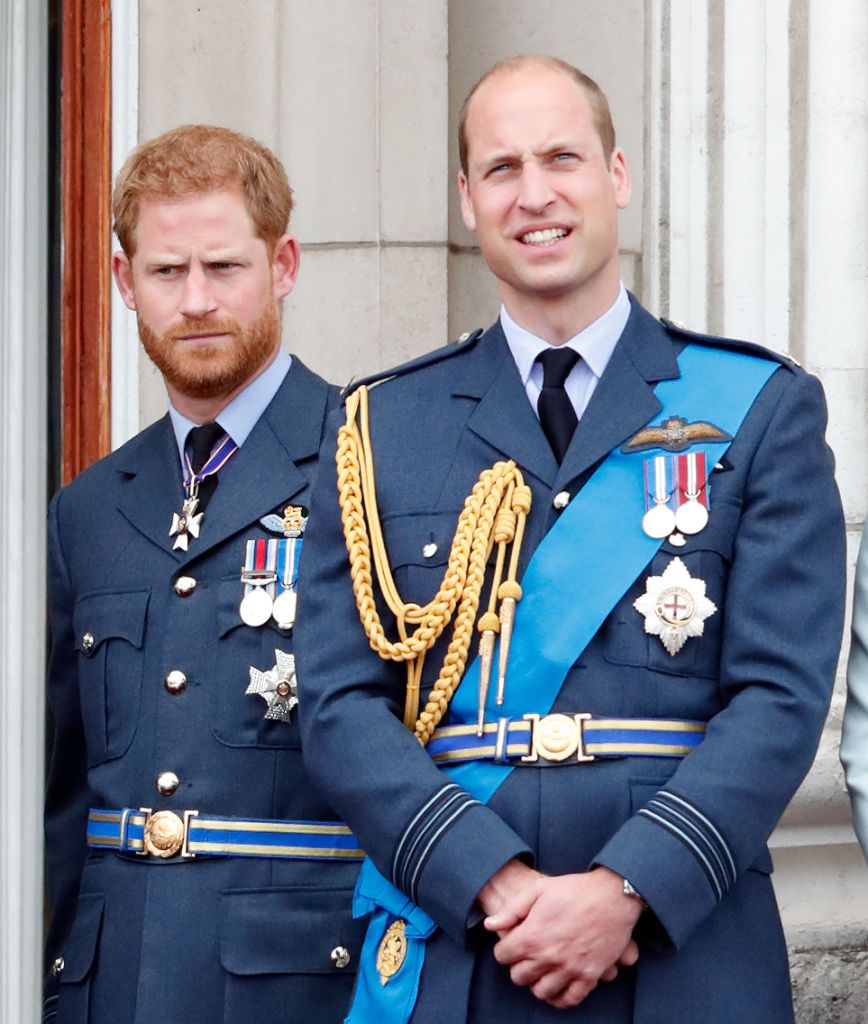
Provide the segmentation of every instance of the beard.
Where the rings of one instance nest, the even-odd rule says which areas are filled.
[[[230,393],[253,377],[275,352],[280,337],[280,317],[278,303],[269,301],[259,318],[246,329],[233,319],[183,319],[179,326],[162,334],[155,332],[137,312],[138,331],[145,352],[161,373],[168,384],[181,394],[194,399],[216,398]],[[212,343],[204,342],[189,343],[180,339],[191,335],[220,333],[228,336]]]

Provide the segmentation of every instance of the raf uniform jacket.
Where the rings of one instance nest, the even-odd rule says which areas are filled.
[[[239,616],[246,539],[272,536],[258,520],[291,504],[308,506],[326,414],[338,401],[334,391],[296,358],[274,398],[221,474],[198,537],[185,552],[173,549],[168,530],[183,495],[177,444],[168,415],[60,491],[50,507],[49,537],[52,645],[49,693],[56,728],[46,812],[47,881],[54,914],[47,945],[46,1020],[64,1024],[152,1024],[163,1021],[215,1024],[222,1021],[338,1023],[349,1001],[359,928],[350,919],[349,902],[358,866],[351,863],[242,857],[162,860],[85,847],[88,808],[146,807],[241,818],[335,821],[337,816],[312,785],[302,765],[297,711],[290,722],[265,721],[266,704],[257,694],[245,695],[251,666],[265,670],[275,665],[275,649],[292,652],[293,634],[270,621],[258,629],[244,625]],[[154,782],[163,771],[174,771],[181,781],[174,795],[162,796]],[[173,694],[163,683],[173,669],[186,675],[186,687]],[[339,945],[350,949],[351,965],[337,967],[330,953]],[[182,575],[196,580],[194,590],[180,597],[172,585]]]
[[[786,951],[769,875],[772,866],[765,842],[812,760],[826,714],[839,646],[843,603],[843,523],[830,452],[823,440],[826,412],[818,381],[783,359],[753,404],[713,478],[710,522],[682,547],[664,546],[626,592],[569,672],[552,710],[605,716],[704,720],[710,724],[704,743],[684,759],[635,757],[541,768],[518,766],[486,805],[442,793],[448,782],[401,723],[405,684],[404,666],[382,661],[370,648],[357,618],[341,536],[333,470],[321,473],[302,584],[302,625],[296,636],[307,765],[383,874],[397,884],[410,878],[412,898],[441,926],[429,942],[413,1024],[506,1021],[668,1024],[675,1022],[781,1024],[792,1019]],[[653,386],[679,375],[676,356],[685,343],[730,345],[775,359],[758,347],[692,335],[654,318],[633,300],[631,316],[559,467],[556,463],[497,324],[484,335],[417,361],[370,391],[370,417],[379,509],[390,560],[403,601],[424,604],[437,593],[458,514],[480,471],[507,457],[516,460],[533,492],[523,561],[560,515],[552,500],[562,490],[574,497],[599,461],[652,420],[660,407]],[[598,988],[574,1011],[555,1010],[513,984],[491,954],[492,938],[480,932],[475,897],[488,878],[513,857],[525,858],[546,874],[580,873],[599,863],[628,878],[651,907],[639,922],[639,965]],[[633,606],[650,574],[659,575],[676,555],[703,581],[718,611],[675,657],[670,656]],[[442,662],[445,637],[427,658],[422,704]],[[654,798],[665,824],[636,812]]]
[[[868,860],[868,523],[864,528],[856,572],[854,598],[851,647],[847,674],[848,694],[843,723],[841,750],[852,807],[854,828],[866,858]]]

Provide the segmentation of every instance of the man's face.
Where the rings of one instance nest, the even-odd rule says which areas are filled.
[[[563,72],[533,67],[492,76],[481,86],[471,102],[467,123],[468,172],[459,176],[463,220],[468,228],[477,233],[486,263],[498,279],[506,307],[574,296],[614,300],[619,277],[618,260],[617,211],[628,204],[631,184],[622,152],[616,149],[607,163],[588,101],[578,85]]]
[[[177,200],[142,198],[135,233],[136,251],[129,261],[123,253],[114,253],[113,270],[126,305],[136,312],[141,340],[147,353],[163,375],[170,392],[196,399],[218,398],[233,393],[256,375],[276,353],[280,338],[279,300],[291,290],[298,268],[298,245],[288,235],[281,238],[270,252],[264,241],[256,236],[240,191],[219,190]]]

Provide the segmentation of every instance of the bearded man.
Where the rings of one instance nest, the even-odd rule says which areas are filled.
[[[120,172],[113,199],[115,229],[122,248],[111,263],[125,305],[136,312],[143,347],[164,377],[169,414],[61,490],[49,509],[52,656],[48,688],[56,729],[46,806],[47,878],[53,913],[48,939],[45,1019],[62,1024],[237,1020],[338,1022],[348,1003],[356,957],[349,902],[360,855],[353,837],[315,790],[302,767],[292,647],[298,565],[325,416],[338,400],[333,389],[281,347],[280,302],[294,287],[300,247],[287,230],[293,197],[280,161],[258,142],[222,128],[187,125],[138,147]]]

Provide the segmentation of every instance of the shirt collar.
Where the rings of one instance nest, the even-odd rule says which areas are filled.
[[[216,421],[230,436],[240,448],[257,422],[274,397],[291,366],[292,357],[281,347],[272,363],[237,395],[216,417]],[[168,409],[182,465],[184,461],[184,449],[188,432],[198,425],[179,412],[170,402]]]
[[[596,320],[564,344],[579,354],[595,377],[600,378],[625,327],[630,313],[630,303],[625,287],[621,282],[618,295],[612,306]],[[503,331],[519,372],[523,385],[527,385],[534,363],[541,352],[553,346],[516,323],[503,305],[499,313]]]

